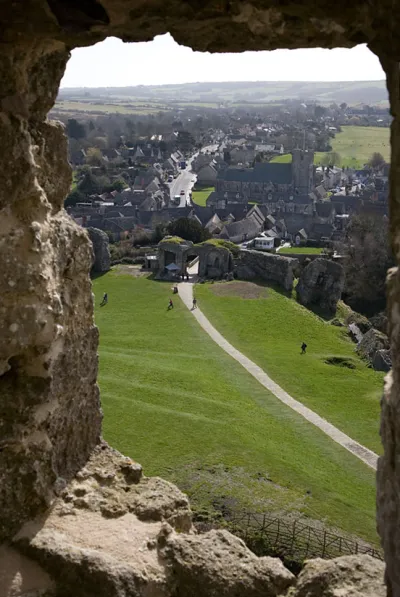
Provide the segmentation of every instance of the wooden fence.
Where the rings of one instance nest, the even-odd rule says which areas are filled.
[[[300,521],[290,522],[265,514],[254,514],[245,512],[240,514],[236,513],[225,518],[230,531],[240,537],[259,555],[275,554],[281,557],[301,562],[306,559],[318,557],[328,559],[346,555],[366,554],[383,561],[383,552],[379,547],[336,534],[330,531],[320,529],[304,524]]]

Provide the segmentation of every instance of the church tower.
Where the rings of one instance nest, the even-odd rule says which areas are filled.
[[[314,152],[309,150],[294,149],[292,152],[292,181],[293,189],[296,194],[307,194],[312,191],[314,184]]]

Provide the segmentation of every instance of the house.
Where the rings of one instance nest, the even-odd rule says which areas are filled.
[[[204,227],[213,235],[214,234],[220,234],[222,230],[223,226],[223,224],[219,216],[215,213],[208,221],[205,225]]]
[[[256,206],[253,206],[257,209],[251,209],[244,219],[227,224],[223,228],[219,236],[221,238],[237,243],[241,243],[245,241],[250,240],[258,236],[263,229],[265,220],[263,216]]]
[[[308,236],[305,230],[303,229],[299,229],[294,235],[294,241],[297,247],[298,246],[299,246],[306,243]]]
[[[268,251],[274,248],[274,238],[266,236],[261,236],[255,238],[252,244],[252,247],[254,242],[254,248],[258,250]]]
[[[202,166],[197,173],[197,183],[201,185],[214,185],[216,181],[217,177],[217,171],[212,163]]]

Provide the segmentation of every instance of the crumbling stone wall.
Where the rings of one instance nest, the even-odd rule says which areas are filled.
[[[92,44],[112,34],[127,41],[145,41],[169,31],[178,42],[203,51],[235,51],[306,47],[349,47],[366,42],[380,58],[387,75],[392,114],[391,205],[391,235],[394,256],[400,257],[400,212],[397,188],[400,184],[400,38],[399,34],[400,14],[394,2],[327,0],[294,2],[250,0],[245,2],[158,0],[143,3],[136,0],[88,0],[84,2],[34,0],[3,2],[0,11],[1,50],[0,125],[0,235],[2,267],[0,273],[0,539],[10,538],[20,525],[45,509],[89,457],[100,438],[101,414],[97,385],[97,332],[93,322],[93,309],[89,275],[91,252],[86,234],[68,218],[62,208],[71,180],[62,126],[47,121],[46,116],[54,102],[71,48]],[[400,289],[398,268],[392,270],[389,283],[389,319],[393,372],[387,378],[382,407],[381,433],[385,451],[378,469],[378,524],[386,556],[389,597],[400,597],[400,473],[398,465],[400,454],[400,360]],[[239,588],[224,592],[220,583],[219,594],[238,595]],[[352,594],[367,595],[368,587]],[[298,595],[313,594],[300,588]],[[268,595],[263,586],[257,594]],[[101,577],[97,562],[93,569]],[[329,587],[319,594],[330,595]],[[191,573],[181,568],[186,577]]]
[[[199,260],[198,275],[202,278],[213,278],[217,279],[232,271],[233,267],[233,260],[231,252],[226,247],[219,247],[209,243],[204,243],[195,247],[196,252],[199,256]]]
[[[307,264],[301,273],[296,289],[297,297],[300,303],[306,306],[317,306],[324,312],[331,315],[336,313],[337,304],[341,297],[343,291],[345,278],[343,268],[340,264],[324,258],[318,258]]]
[[[107,234],[103,231],[93,227],[89,227],[87,230],[93,246],[93,257],[92,272],[97,273],[104,273],[111,269],[111,259],[109,245],[109,240]]]
[[[259,278],[269,282],[275,283],[287,291],[291,291],[293,287],[295,272],[299,265],[298,260],[292,258],[255,250],[241,250],[236,262],[235,271],[238,278],[245,280],[251,280]]]

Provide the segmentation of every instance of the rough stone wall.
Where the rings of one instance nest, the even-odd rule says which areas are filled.
[[[294,277],[294,273],[298,266],[298,260],[274,254],[253,250],[244,250],[239,252],[239,257],[236,263],[235,271],[239,279],[250,280],[260,278],[266,281],[275,283],[282,287],[285,291],[291,291],[293,287]]]
[[[385,378],[385,387],[381,405],[381,423],[380,432],[385,454],[378,460],[377,483],[377,517],[378,529],[385,553],[388,597],[400,597],[400,429],[400,282],[398,266],[389,272],[387,284],[387,311],[389,322],[389,337],[391,346],[392,370]],[[398,188],[400,184],[400,82],[398,56],[393,52],[389,57],[384,48],[380,56],[382,65],[386,72],[391,110],[394,119],[391,126],[390,212],[390,225],[392,248],[397,263],[400,259],[400,212]]]
[[[332,315],[336,313],[337,304],[341,297],[343,291],[345,278],[343,268],[340,264],[324,258],[317,258],[309,263],[303,270],[300,276],[296,289],[297,297],[300,303],[306,306],[316,306],[325,312]]]
[[[4,45],[2,54],[0,134],[2,141],[0,156],[0,245],[2,265],[0,272],[1,304],[0,309],[0,540],[8,536],[25,520],[48,506],[56,491],[84,464],[100,437],[101,417],[98,388],[96,384],[98,332],[94,325],[91,286],[88,274],[91,264],[91,249],[86,233],[67,216],[61,207],[72,180],[67,160],[67,147],[62,125],[46,121],[46,115],[54,100],[69,55],[60,43],[47,47],[37,42],[19,47]]]
[[[92,271],[96,273],[103,273],[108,271],[111,266],[111,259],[109,245],[109,240],[107,234],[103,231],[96,228],[89,227],[87,230],[88,234],[93,246],[94,258],[93,260]]]
[[[168,242],[168,237],[164,237],[166,238],[160,242],[158,246],[158,255],[159,269],[160,273],[163,273],[166,265],[166,257],[167,253],[174,253],[174,263],[180,268],[180,272],[182,273],[186,272],[186,261],[189,249],[194,246],[191,241],[182,240],[180,243],[176,242]]]
[[[93,309],[89,276],[91,253],[86,235],[60,209],[71,182],[65,142],[60,126],[46,121],[46,114],[53,104],[71,47],[90,45],[112,34],[128,41],[144,41],[169,31],[178,42],[197,50],[234,51],[305,47],[349,47],[366,42],[379,56],[387,74],[392,113],[391,206],[391,231],[394,256],[400,255],[400,212],[397,187],[400,183],[400,97],[399,93],[400,11],[395,3],[380,0],[347,2],[270,0],[183,2],[179,0],[110,0],[77,2],[56,0],[29,0],[11,3],[2,0],[0,15],[1,32],[0,105],[0,236],[2,267],[0,271],[1,304],[0,313],[0,539],[9,538],[19,525],[44,509],[69,478],[83,465],[99,439],[101,415],[96,383],[97,365],[97,333],[93,323]],[[387,378],[382,407],[381,433],[385,452],[378,466],[378,524],[386,555],[389,597],[400,597],[400,426],[399,347],[400,327],[400,287],[398,270],[393,270],[389,286],[389,321],[394,370]]]
[[[232,270],[232,254],[227,248],[214,246],[206,243],[196,247],[196,252],[199,256],[199,260],[198,275],[201,277],[212,277],[219,278]]]

